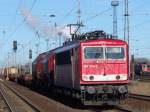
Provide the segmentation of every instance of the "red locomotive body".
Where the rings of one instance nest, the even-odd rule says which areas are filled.
[[[115,84],[116,83],[120,83],[125,84],[123,83],[128,83],[128,57],[127,45],[125,42],[118,40],[97,40],[93,42],[85,42],[81,43],[82,49],[82,70],[82,78],[81,83],[84,84],[88,84],[88,83],[93,84],[102,83],[100,84],[111,83]]]
[[[128,46],[126,42],[120,40],[112,39],[95,39],[97,40],[76,41],[53,50],[47,52],[47,56],[44,58],[47,58],[48,62],[47,67],[47,73],[43,73],[46,78],[48,78],[47,87],[53,87],[54,90],[55,88],[55,92],[60,92],[79,98],[82,102],[83,104],[88,105],[98,104],[99,105],[102,103],[110,103],[112,104],[117,102],[120,100],[125,98],[128,92],[127,88],[128,78]],[[36,74],[37,76],[38,78],[38,74]],[[43,80],[45,79],[44,77]]]
[[[45,65],[44,60],[47,59],[47,52],[43,52],[45,53],[40,54],[32,64],[32,70],[33,84],[40,86],[44,86],[42,83],[47,81],[43,81],[45,80],[44,77],[46,77],[45,72],[44,70],[48,68],[43,68],[46,67],[44,65],[44,63]]]

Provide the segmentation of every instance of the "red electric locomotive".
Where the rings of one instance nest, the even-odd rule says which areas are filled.
[[[103,103],[114,104],[118,103],[121,100],[125,99],[127,95],[128,91],[127,86],[128,82],[128,47],[127,43],[121,40],[113,39],[109,38],[101,31],[95,31],[97,32],[88,33],[75,38],[72,42],[68,42],[61,47],[57,48],[46,53],[48,55],[42,60],[48,60],[47,65],[42,65],[47,67],[47,72],[41,74],[41,79],[38,74],[39,73],[34,73],[33,76],[35,83],[37,79],[44,80],[47,78],[47,87],[51,87],[56,91],[54,92],[64,93],[68,95],[73,95],[71,96],[76,97],[81,100],[83,104],[88,105],[99,105]],[[32,66],[36,66],[37,63]]]

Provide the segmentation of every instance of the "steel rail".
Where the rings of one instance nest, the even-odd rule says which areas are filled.
[[[116,105],[103,105],[99,107],[99,106],[94,107],[96,106],[91,106],[87,107],[89,106],[84,107],[89,109],[87,110],[91,110],[95,112],[99,112],[103,111],[101,112],[105,111],[118,112],[118,111],[121,112],[133,112],[133,111],[124,107]]]
[[[35,110],[37,112],[41,112],[41,109],[40,109],[35,105],[23,96],[20,94],[18,94],[20,93],[14,90],[14,89],[10,87],[6,84],[3,82],[1,82],[2,84],[10,90],[23,101],[32,108],[34,109],[32,110]],[[12,110],[12,112],[13,112],[13,111]]]
[[[131,112],[133,111],[120,106],[114,106],[114,109],[125,112]]]
[[[129,98],[140,99],[138,100],[150,101],[150,96],[143,95],[130,93],[129,96]]]
[[[10,105],[9,104],[4,94],[1,89],[3,88],[1,86],[0,88],[0,93],[5,103],[10,111],[10,112],[14,112]]]

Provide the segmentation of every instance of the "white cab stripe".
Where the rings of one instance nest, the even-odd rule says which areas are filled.
[[[90,74],[92,75],[82,75],[82,80],[85,81],[116,81],[127,80],[127,74],[116,74],[102,75],[94,75]],[[90,80],[90,76],[93,76],[95,78],[92,80]],[[116,76],[120,76],[120,79],[116,79]]]

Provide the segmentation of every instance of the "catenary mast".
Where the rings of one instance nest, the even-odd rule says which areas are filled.
[[[113,0],[111,3],[112,8],[113,6],[113,38],[117,38],[118,37],[117,30],[117,6],[119,5],[119,1]]]
[[[124,19],[124,41],[127,41],[129,45],[129,19],[128,6],[128,0],[124,0],[125,4],[125,8]]]

